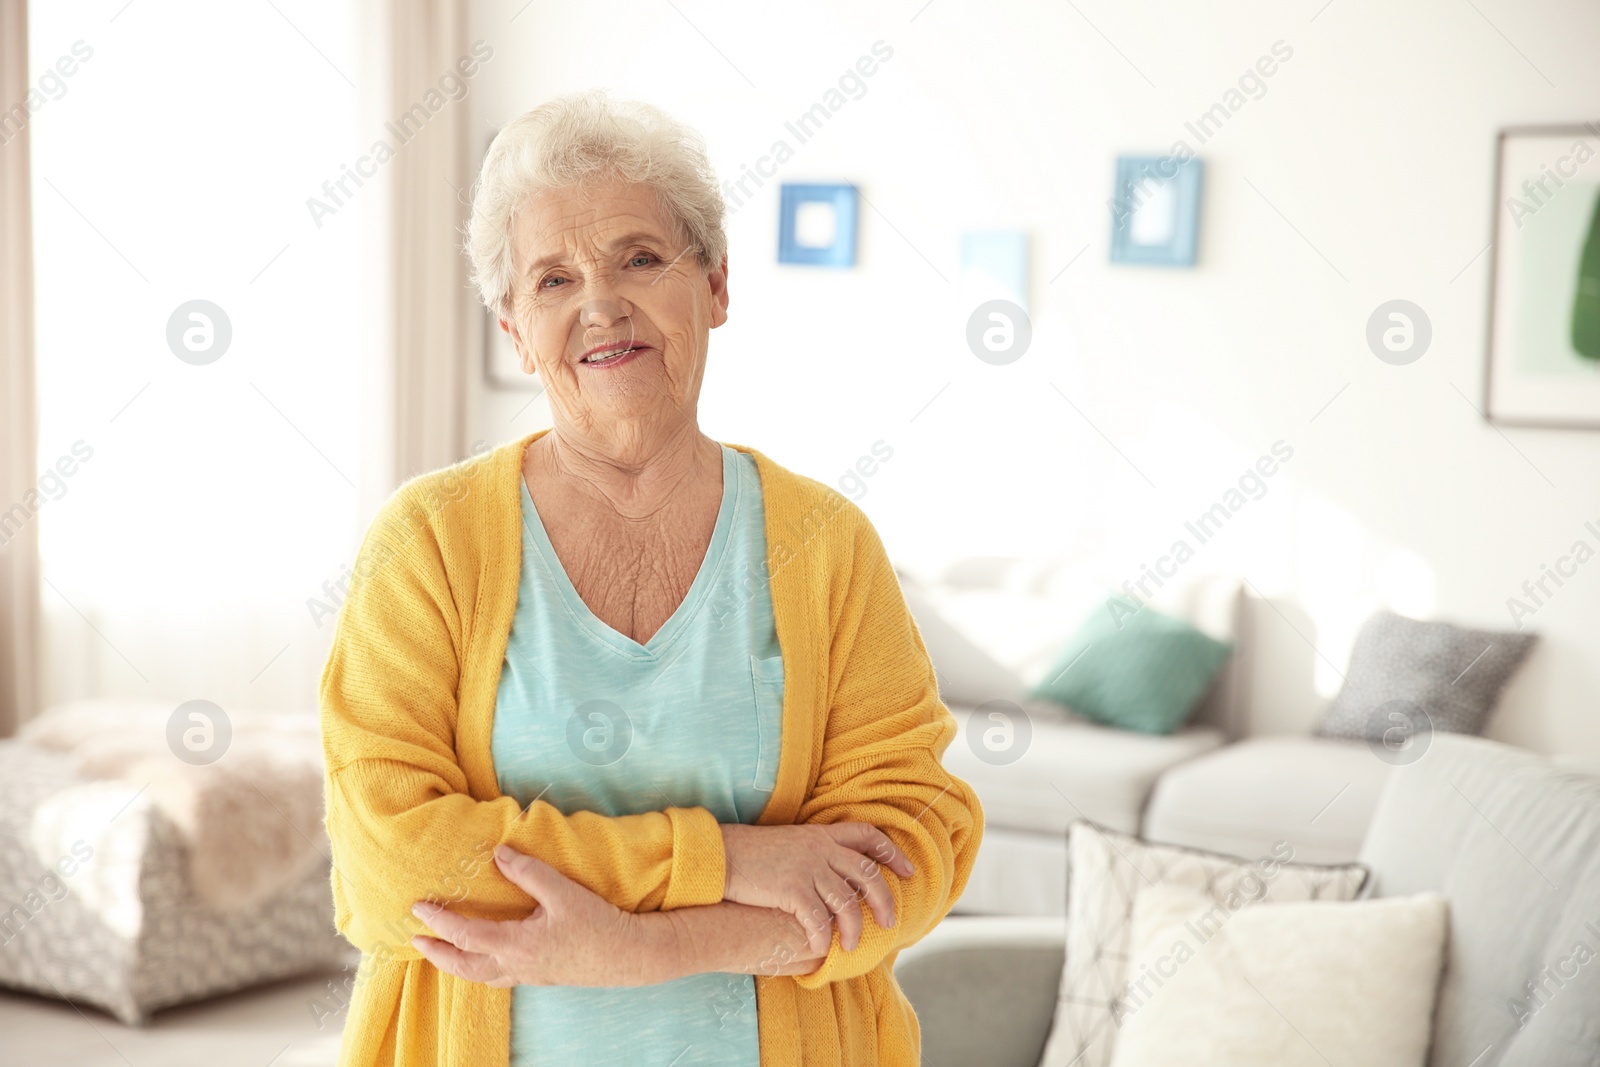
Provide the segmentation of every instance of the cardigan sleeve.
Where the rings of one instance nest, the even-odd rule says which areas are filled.
[[[830,586],[842,603],[833,612],[828,664],[829,708],[819,776],[796,821],[824,823],[860,821],[872,824],[894,841],[916,868],[905,880],[886,868],[880,869],[895,901],[895,926],[880,928],[869,909],[863,906],[863,932],[855,950],[842,951],[836,926],[830,951],[817,970],[794,979],[807,990],[864,974],[901,949],[921,938],[946,915],[966,885],[983,832],[982,809],[970,785],[946,772],[940,758],[957,732],[956,721],[938,696],[933,668],[882,543],[865,515],[851,503],[848,509],[857,519],[848,573],[830,575]]]
[[[568,815],[537,798],[524,810],[513,796],[483,801],[472,796],[454,748],[464,635],[463,609],[473,599],[449,583],[444,558],[430,528],[410,518],[394,520],[414,505],[395,500],[385,507],[363,544],[320,683],[320,709],[325,760],[326,825],[332,851],[336,927],[358,948],[400,959],[420,958],[409,938],[426,930],[409,912],[414,902],[431,899],[468,915],[501,920],[525,917],[533,899],[503,876],[491,860],[500,842],[543,860],[625,911],[647,911],[716,903],[723,898],[726,858],[716,816],[701,806],[614,817],[584,811]],[[410,533],[397,537],[395,528],[410,522]]]

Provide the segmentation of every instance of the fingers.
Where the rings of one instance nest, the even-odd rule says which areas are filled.
[[[834,925],[832,912],[820,896],[813,895],[807,900],[802,900],[795,914],[806,933],[808,949],[812,955],[823,957],[827,955],[831,946]]]
[[[776,962],[770,969],[766,969],[761,973],[772,976],[785,976],[806,975],[814,972],[823,961],[826,956],[820,956],[813,958],[804,958],[798,957],[781,962]]]
[[[480,953],[464,951],[446,941],[424,935],[418,935],[412,938],[412,945],[440,970],[462,979],[508,989],[513,983],[509,977],[503,974],[497,960],[492,956]]]
[[[879,864],[887,866],[902,878],[911,877],[915,872],[914,867],[905,855],[886,834],[870,824],[862,822],[844,822],[825,826],[836,842],[855,851]]]
[[[505,947],[505,928],[515,924],[461,916],[445,908],[425,902],[420,902],[412,907],[412,913],[433,932],[435,938],[465,953],[476,955],[495,955]]]
[[[558,901],[571,881],[553,867],[536,857],[521,853],[507,845],[501,844],[494,851],[493,855],[499,869],[506,878],[533,897],[537,902],[546,904]]]
[[[856,854],[814,882],[815,893],[802,909],[810,914],[799,916],[808,934],[808,946],[812,951],[825,956],[831,944],[833,925],[838,925],[840,949],[851,952],[858,946],[864,929],[864,917],[860,907],[860,899],[866,899],[878,925],[886,930],[895,924],[895,907],[892,892],[873,861]]]
[[[842,866],[835,866],[835,871],[849,883],[857,899],[865,899],[878,925],[884,929],[893,928],[895,921],[895,908],[893,894],[886,880],[881,876],[877,864],[868,858],[859,856]]]
[[[460,978],[502,988],[512,987],[516,982],[502,967],[498,954],[505,944],[505,928],[516,924],[464,917],[442,907],[421,901],[412,908],[414,915],[438,936],[418,935],[412,938],[411,944],[439,969]]]
[[[830,871],[820,876],[815,883],[816,890],[837,924],[841,948],[846,951],[852,951],[859,942],[864,922],[856,893],[847,880],[834,872]]]

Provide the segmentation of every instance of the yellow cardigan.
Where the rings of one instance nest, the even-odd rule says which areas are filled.
[[[562,812],[537,799],[525,810],[499,790],[489,746],[497,689],[518,594],[521,561],[520,492],[524,452],[538,432],[458,464],[412,478],[389,498],[364,539],[320,684],[327,828],[333,851],[332,887],[338,930],[363,953],[344,1030],[340,1066],[504,1067],[509,1061],[510,992],[441,973],[409,944],[424,928],[409,912],[414,901],[430,898],[470,915],[499,919],[525,917],[534,902],[493,867],[491,850],[502,842],[544,860],[614,904],[633,912],[717,903],[723,893],[725,857],[715,816],[698,806],[620,817]],[[842,952],[837,934],[823,966],[809,975],[756,977],[760,1056],[763,1067],[917,1065],[920,1041],[916,1017],[892,976],[895,956],[943,918],[966,884],[982,834],[982,811],[969,785],[945,772],[940,758],[957,731],[880,539],[860,509],[837,491],[781,467],[754,449],[729,445],[754,457],[762,483],[772,601],[785,672],[781,754],[776,787],[760,825],[865,821],[883,830],[909,857],[917,872],[905,881],[883,868],[895,900],[897,923],[885,931],[864,907],[864,932],[856,949]]]

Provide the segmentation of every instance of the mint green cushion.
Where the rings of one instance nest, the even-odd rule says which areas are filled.
[[[1029,696],[1062,704],[1077,714],[1116,727],[1147,734],[1169,734],[1187,719],[1232,651],[1232,644],[1211,638],[1188,623],[1135,605],[1124,599],[1113,598],[1095,607]]]

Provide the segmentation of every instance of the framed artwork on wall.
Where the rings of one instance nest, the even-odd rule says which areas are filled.
[[[1109,205],[1112,217],[1111,262],[1177,267],[1193,267],[1197,257],[1203,166],[1199,158],[1180,159],[1175,156],[1125,156],[1117,158],[1114,190]]]
[[[778,259],[779,263],[835,267],[853,267],[856,261],[857,191],[853,184],[785,183],[780,187],[780,225]]]
[[[1535,427],[1600,429],[1600,158],[1600,130],[1591,125],[1509,128],[1499,134],[1497,146],[1484,411],[1490,422]]]
[[[1028,306],[1029,286],[1029,241],[1027,233],[1020,231],[975,231],[962,233],[960,241],[960,281],[963,308],[994,299],[1008,300],[1026,312]]]

